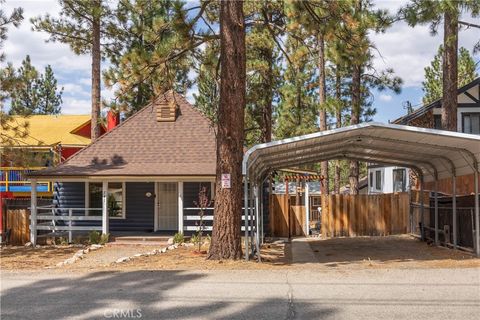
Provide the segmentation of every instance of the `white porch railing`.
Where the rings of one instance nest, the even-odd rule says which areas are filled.
[[[193,214],[184,213],[183,218],[184,222],[194,221],[194,226],[189,223],[184,223],[183,228],[184,231],[198,231],[199,229],[200,216],[199,213],[200,209],[195,207],[188,207],[184,208],[184,210]],[[213,227],[213,221],[214,217],[212,213],[213,213],[214,208],[205,208],[206,213],[203,217],[204,227],[203,225],[203,230],[209,232],[207,231],[212,231]],[[254,230],[255,227],[254,216],[248,216],[250,222],[248,226],[248,231]],[[245,230],[244,222],[245,220],[245,215],[242,215],[242,219],[241,230],[243,233]],[[242,207],[242,212],[244,212],[243,209]]]
[[[102,208],[56,208],[52,206],[46,206],[37,208],[36,222],[31,219],[30,225],[31,231],[35,233],[35,239],[38,235],[37,230],[43,230],[55,232],[60,231],[64,231],[68,232],[68,240],[70,244],[72,240],[73,231],[81,231],[102,230],[102,225],[73,225],[71,221],[102,221],[102,216],[96,216],[86,215],[87,212],[96,211],[102,212]],[[80,211],[84,213],[83,215],[73,215],[74,211]],[[57,221],[64,221],[66,225],[57,225]],[[56,214],[58,212],[68,212],[68,215]]]

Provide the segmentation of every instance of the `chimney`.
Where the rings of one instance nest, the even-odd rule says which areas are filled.
[[[169,102],[162,102],[164,103],[157,104],[156,109],[157,107],[156,113],[158,122],[174,122],[176,119],[177,111],[177,107],[176,103],[173,100]]]
[[[111,131],[111,130],[119,124],[120,120],[120,114],[111,110],[110,109],[107,113],[107,132]]]

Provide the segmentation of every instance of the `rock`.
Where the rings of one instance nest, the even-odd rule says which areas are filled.
[[[185,243],[184,246],[189,247],[191,247],[195,245],[192,243]]]
[[[75,263],[78,259],[79,258],[73,257],[68,259],[67,259],[62,263],[65,264],[71,264]]]
[[[115,263],[121,263],[129,261],[131,259],[128,257],[122,257],[118,259],[117,259]]]
[[[171,238],[169,238],[167,242],[168,245],[170,245],[174,244],[174,240],[173,237]]]
[[[161,253],[165,253],[167,250],[167,248],[164,248],[160,250]]]
[[[140,253],[138,254],[136,254],[132,257],[141,257],[145,255]]]
[[[58,267],[65,265],[64,264],[64,262],[60,262],[55,265]]]
[[[87,248],[83,250],[83,253],[86,254],[90,252],[92,250],[89,248]]]
[[[175,244],[173,245],[174,249],[177,249],[179,247],[177,246],[179,245]]]
[[[90,250],[96,250],[101,248],[104,246],[97,244],[93,244],[90,246]]]
[[[25,247],[31,247],[34,245],[30,242],[26,242],[28,243],[25,243]]]

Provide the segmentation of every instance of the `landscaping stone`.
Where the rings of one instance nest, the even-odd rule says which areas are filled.
[[[24,246],[27,247],[32,247],[33,245],[31,242],[27,242],[27,244],[26,242]]]
[[[129,261],[131,259],[128,257],[122,257],[118,259],[117,259],[115,263],[121,263]]]
[[[170,245],[174,244],[174,238],[172,237],[173,238],[169,238],[167,242],[168,245]]]

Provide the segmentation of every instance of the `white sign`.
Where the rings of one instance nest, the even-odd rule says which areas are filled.
[[[229,174],[222,174],[221,177],[221,187],[224,188],[231,188],[231,175]]]

